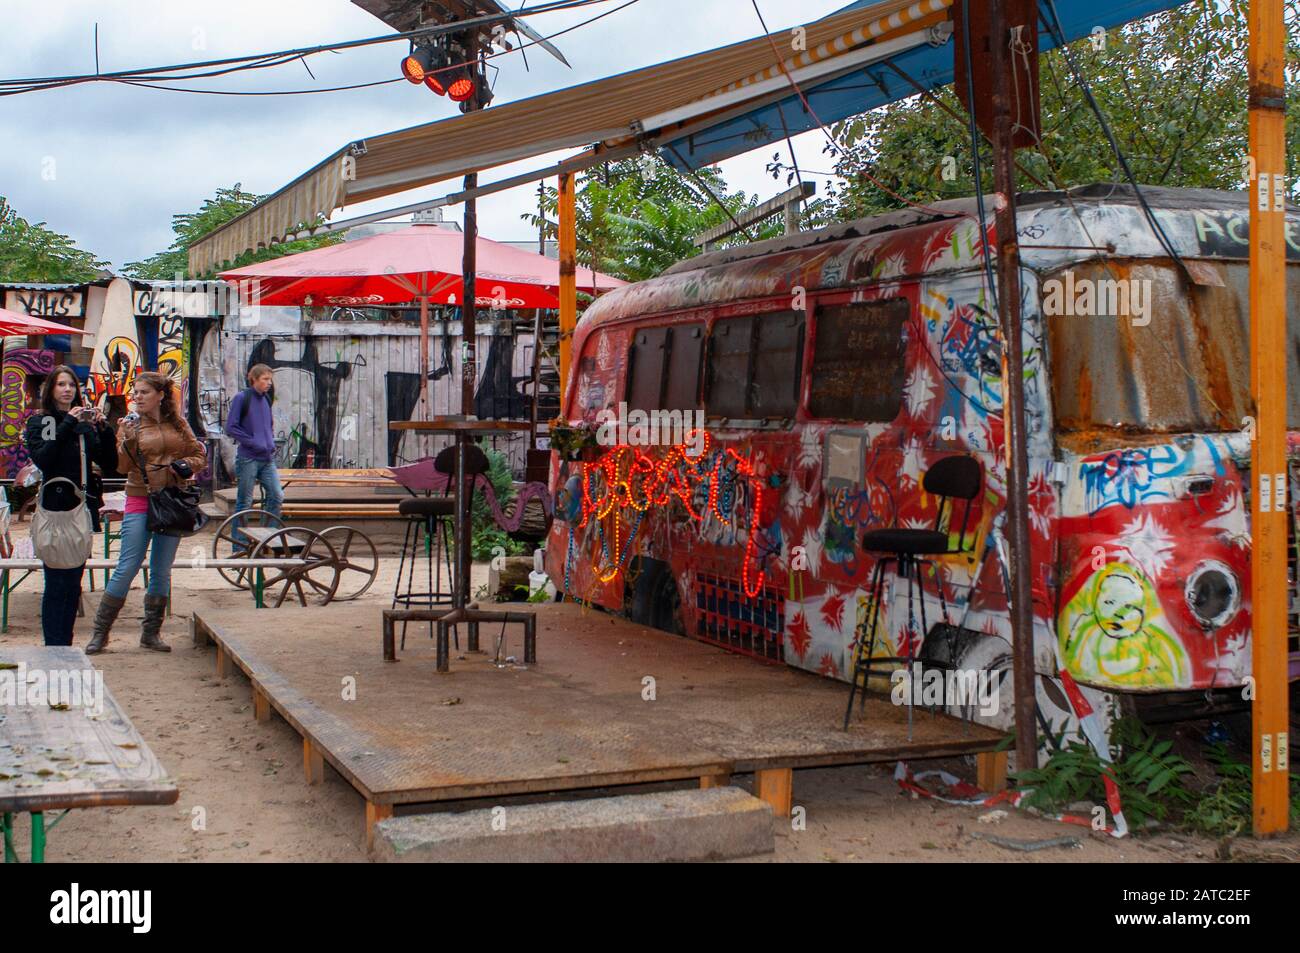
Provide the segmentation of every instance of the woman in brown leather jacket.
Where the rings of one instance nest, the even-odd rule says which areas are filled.
[[[171,570],[181,537],[149,532],[147,520],[148,495],[169,486],[186,484],[206,466],[206,451],[178,411],[176,395],[170,378],[154,372],[141,372],[135,376],[132,394],[135,413],[120,421],[117,437],[119,471],[127,474],[127,499],[121,531],[121,549],[116,569],[107,585],[92,626],[92,638],[85,651],[88,655],[102,651],[135,577],[143,563],[147,549],[150,553],[149,582],[145,593],[141,646],[156,651],[171,651],[159,635],[170,592]]]

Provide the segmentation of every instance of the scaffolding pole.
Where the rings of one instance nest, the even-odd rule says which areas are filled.
[[[1287,651],[1288,623],[1287,549],[1288,489],[1286,414],[1286,306],[1284,64],[1284,0],[1250,0],[1248,12],[1249,43],[1250,301],[1252,392],[1256,416],[1251,471],[1255,486],[1251,498],[1252,535],[1253,793],[1253,830],[1259,836],[1288,830],[1289,766]]]

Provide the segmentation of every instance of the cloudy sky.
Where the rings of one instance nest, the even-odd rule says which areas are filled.
[[[25,219],[45,222],[119,268],[169,246],[172,214],[194,210],[219,187],[238,184],[259,194],[276,190],[350,140],[457,114],[454,104],[421,88],[401,82],[361,90],[290,96],[203,95],[97,83],[0,98],[6,148],[0,151],[0,191]],[[0,73],[7,78],[60,76],[94,71],[94,26],[98,22],[100,70],[168,65],[383,35],[391,30],[348,0],[6,0],[0,10]],[[556,39],[573,66],[570,70],[535,48],[502,58],[494,84],[496,105],[753,37],[761,31],[751,0],[642,0]],[[289,90],[367,82],[394,77],[405,44],[393,43],[310,57],[311,77],[301,63],[184,84],[196,88],[232,90]],[[536,190],[523,187],[479,201],[480,228],[485,236],[501,240],[528,239],[534,234],[519,214],[532,208]],[[758,0],[768,26],[773,32],[841,9],[849,0]],[[730,186],[767,197],[785,188],[763,171],[773,149],[763,148],[722,165]],[[532,25],[546,36],[626,2],[612,0],[597,6],[529,18]],[[344,210],[337,217],[350,217],[454,191],[445,183]],[[801,167],[826,171],[819,132],[794,140]],[[546,164],[536,159],[491,172],[490,179]]]

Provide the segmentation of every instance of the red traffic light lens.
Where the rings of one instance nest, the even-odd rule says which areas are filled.
[[[439,95],[443,95],[447,94],[447,89],[442,80],[437,73],[425,73],[423,80],[424,84],[431,90]]]

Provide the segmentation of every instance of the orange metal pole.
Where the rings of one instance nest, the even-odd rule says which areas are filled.
[[[559,371],[561,386],[561,408],[565,405],[571,359],[572,337],[577,318],[576,285],[576,267],[575,174],[568,173],[559,175],[558,204],[558,232],[560,287],[559,292]]]
[[[1289,763],[1287,653],[1288,618],[1287,557],[1288,484],[1286,435],[1286,305],[1284,72],[1284,35],[1283,0],[1251,0],[1249,7],[1249,145],[1253,164],[1250,194],[1250,309],[1252,364],[1252,394],[1257,417],[1252,452],[1252,651],[1254,686],[1253,713],[1253,822],[1256,835],[1283,833],[1288,827]]]

